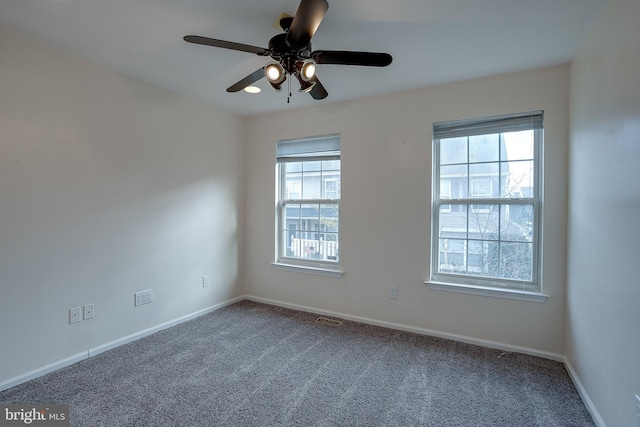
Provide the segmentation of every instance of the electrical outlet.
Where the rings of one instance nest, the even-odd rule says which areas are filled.
[[[94,304],[92,303],[93,304],[88,304],[83,306],[83,319],[85,320],[92,319],[94,316]]]
[[[392,299],[397,299],[398,297],[398,287],[396,286],[390,286],[389,289],[389,298]]]
[[[154,290],[150,289],[149,290],[141,291],[135,293],[135,297],[134,304],[136,306],[138,306],[151,303],[153,300],[153,291]]]
[[[69,323],[71,324],[80,322],[81,318],[81,308],[79,307],[74,307],[69,310]]]
[[[209,277],[210,276],[206,275],[202,277],[202,284],[203,288],[205,288],[209,287]]]

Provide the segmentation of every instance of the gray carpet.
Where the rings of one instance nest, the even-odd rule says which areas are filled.
[[[83,361],[0,393],[0,403],[47,403],[70,404],[72,426],[463,426],[594,426],[593,422],[561,363],[539,358],[347,321],[338,327],[315,323],[316,315],[251,302],[243,301]]]

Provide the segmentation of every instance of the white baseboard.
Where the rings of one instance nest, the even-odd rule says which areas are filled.
[[[0,391],[8,389],[20,384],[47,374],[54,371],[61,369],[86,359],[89,358],[88,350],[69,357],[59,360],[9,379],[0,383]]]
[[[591,400],[586,390],[581,382],[577,373],[568,359],[564,356],[564,363],[566,367],[570,377],[574,384],[583,402],[587,408],[591,415],[594,421],[598,427],[606,427],[605,423],[600,416],[595,406]]]
[[[241,296],[223,302],[164,323],[124,337],[63,359],[59,360],[4,381],[0,382],[0,391],[6,390],[23,383],[71,365],[106,351],[147,336],[159,331],[179,324],[203,315],[210,313],[223,307],[244,300],[246,297]]]
[[[404,331],[447,339],[510,352],[521,353],[540,357],[560,362],[565,362],[564,356],[557,354],[529,348],[460,335],[441,332],[397,323],[382,321],[375,319],[324,310],[313,307],[298,305],[249,295],[245,295],[245,299],[257,302],[318,314],[335,317],[347,320]]]

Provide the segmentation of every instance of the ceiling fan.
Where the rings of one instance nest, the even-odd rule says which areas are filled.
[[[257,54],[259,56],[269,56],[273,59],[266,65],[227,88],[227,92],[238,92],[265,77],[273,89],[280,91],[288,76],[294,76],[300,83],[300,92],[307,92],[316,100],[324,99],[329,94],[316,76],[316,65],[333,64],[384,67],[392,63],[392,56],[386,53],[331,50],[320,50],[312,51],[311,40],[328,10],[327,0],[301,0],[295,16],[283,15],[278,24],[284,32],[271,38],[266,48],[194,35],[185,35],[184,40],[191,43],[216,47]]]

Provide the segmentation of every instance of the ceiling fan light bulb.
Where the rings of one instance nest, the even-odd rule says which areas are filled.
[[[272,63],[266,66],[265,73],[267,77],[270,81],[275,83],[279,83],[283,81],[284,70],[278,63]]]
[[[316,66],[314,62],[309,60],[302,65],[301,74],[302,74],[302,78],[307,81],[311,80],[315,75],[316,70]]]

